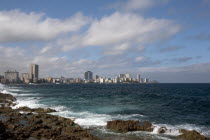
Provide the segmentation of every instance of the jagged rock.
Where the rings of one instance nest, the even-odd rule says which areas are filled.
[[[24,106],[25,107],[19,107],[18,109],[19,111],[30,112],[43,113],[47,113],[56,112],[56,110],[48,108],[44,109],[45,108],[36,108],[32,109],[28,107]]]
[[[180,133],[183,133],[177,137],[183,140],[210,140],[210,138],[208,138],[202,135],[196,131],[194,130],[190,131],[183,129],[182,130],[181,128]]]
[[[16,101],[16,98],[13,96],[9,94],[6,94],[0,93],[0,101]]]
[[[6,117],[6,119],[2,119],[2,121],[0,121],[0,139],[25,140],[51,140],[49,139],[58,140],[98,140],[100,139],[95,136],[91,134],[85,129],[84,129],[77,125],[70,119],[65,118],[53,115],[46,113],[55,112],[55,110],[48,108],[46,109],[42,108],[38,108],[32,109],[28,107],[21,107],[17,109],[13,109],[7,105],[12,105],[12,101],[16,99],[12,97],[14,96],[2,94],[0,92],[0,99],[3,107],[0,107],[0,114]],[[19,113],[19,111],[29,112],[31,113]],[[35,112],[39,114],[34,114],[30,112]]]
[[[117,132],[121,132],[123,133],[131,131],[147,131],[151,132],[153,130],[152,125],[150,122],[146,121],[143,122],[130,120],[126,121],[120,120],[113,120],[115,121],[111,121],[107,122],[107,128]]]

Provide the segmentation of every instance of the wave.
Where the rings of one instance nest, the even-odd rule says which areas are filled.
[[[47,108],[47,106],[43,104],[40,104],[39,102],[40,98],[35,98],[32,97],[28,98],[18,99],[16,102],[17,105],[12,108],[16,109],[20,107],[26,106],[30,108],[37,108],[42,107],[43,108]]]
[[[27,92],[22,94],[20,92],[25,90],[21,89],[10,88],[3,86],[5,85],[0,84],[0,89],[2,93],[5,93],[10,94],[16,97],[17,97],[17,105],[12,108],[16,108],[24,106],[27,106],[31,108],[39,108],[37,107],[47,108],[49,107],[54,109],[58,112],[51,113],[51,114],[73,119],[77,124],[86,128],[96,127],[100,127],[100,131],[103,131],[103,133],[114,133],[104,129],[108,121],[120,119],[121,120],[140,120],[138,121],[145,120],[146,116],[145,116],[141,114],[133,114],[127,115],[117,114],[113,115],[107,114],[99,114],[86,111],[75,111],[72,109],[65,106],[59,106],[51,104],[45,105],[47,104],[41,104],[40,101],[44,98],[38,97],[40,96],[34,97],[30,97],[30,96],[35,94],[37,95],[41,93],[34,93],[32,94]],[[168,129],[165,134],[166,135],[175,136],[180,135],[179,130],[182,129],[191,130],[195,130],[204,135],[208,137],[210,137],[210,127],[204,126],[200,126],[192,124],[173,125],[165,124],[154,124],[154,128],[153,132],[147,132],[141,133],[143,132],[138,132],[126,133],[126,135],[156,135],[156,137],[160,137],[157,139],[165,139],[167,140],[167,138],[160,138],[163,137],[158,134],[159,127],[165,127]],[[14,93],[17,92],[19,93]]]
[[[173,136],[177,136],[181,134],[179,131],[181,129],[191,130],[195,130],[205,136],[210,137],[210,127],[205,126],[201,126],[193,124],[183,124],[177,125],[161,124],[154,124],[154,129],[152,133],[154,134],[158,134],[158,130],[162,127],[166,127],[167,129],[167,130],[164,134]]]
[[[5,88],[5,86],[4,85],[0,83],[0,90],[1,94],[2,92]]]

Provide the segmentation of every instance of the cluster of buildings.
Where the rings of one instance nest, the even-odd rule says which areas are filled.
[[[137,77],[132,79],[131,74],[125,73],[127,74],[120,74],[117,76],[113,78],[101,77],[98,75],[93,76],[93,72],[89,71],[86,71],[84,74],[84,79],[80,78],[64,78],[66,77],[54,78],[50,77],[46,78],[39,78],[39,66],[36,64],[31,64],[29,69],[29,73],[22,73],[20,76],[18,71],[6,71],[4,76],[0,76],[0,83],[7,84],[16,84],[23,83],[27,84],[36,83],[47,83],[62,84],[81,83],[157,83],[157,81],[149,81],[149,79],[147,78],[142,78],[140,74],[137,74]]]
[[[157,83],[157,81],[149,81],[149,79],[147,78],[141,78],[140,74],[137,74],[137,78],[133,78],[132,79],[131,74],[125,73],[127,74],[120,74],[116,77],[113,78],[101,77],[99,75],[95,75],[95,78],[93,78],[93,73],[90,71],[88,71],[84,73],[84,83]]]
[[[7,84],[11,83],[15,84],[22,83],[38,83],[39,81],[39,66],[36,64],[31,64],[30,67],[30,72],[28,73],[23,73],[20,75],[18,74],[20,73],[15,70],[16,71],[6,71],[4,76],[0,76],[0,83]]]

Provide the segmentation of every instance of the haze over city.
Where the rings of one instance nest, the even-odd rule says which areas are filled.
[[[160,82],[179,83],[210,83],[210,69],[210,30],[209,26],[210,22],[210,0],[192,0],[187,2],[180,0],[118,0],[114,1],[108,0],[92,0],[88,1],[80,0],[62,0],[58,1],[26,0],[1,0],[0,5],[0,75],[2,75],[8,70],[16,70],[22,73],[29,72],[29,64],[34,63],[40,66],[39,77],[58,77],[62,76],[67,77],[83,77],[85,71],[89,70],[101,76],[113,77],[121,73],[129,73],[134,76],[139,73],[144,77],[157,80]]]

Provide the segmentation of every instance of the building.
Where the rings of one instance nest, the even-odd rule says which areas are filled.
[[[19,81],[19,72],[15,71],[17,70],[13,71],[9,71],[9,69],[6,73],[5,71],[5,80],[6,80],[10,83],[18,83]]]
[[[145,78],[144,81],[144,83],[149,83],[149,79],[147,78]]]
[[[4,80],[4,76],[0,75],[0,83],[4,83],[2,81]]]
[[[38,82],[39,74],[39,66],[36,64],[31,64],[30,67],[30,78],[32,83],[34,83]]]
[[[82,83],[84,81],[80,78],[76,78],[75,81],[75,83]]]
[[[102,77],[100,79],[100,83],[105,83],[105,79],[107,79]]]
[[[125,78],[125,74],[119,74],[119,78]]]
[[[99,79],[99,75],[96,75],[95,78],[95,80]]]
[[[84,79],[88,81],[93,80],[93,73],[90,71],[88,71],[84,73]]]
[[[21,81],[24,83],[30,83],[30,77],[29,73],[22,73],[21,76]]]
[[[125,74],[125,78],[129,78],[130,79],[131,78],[131,74],[127,74],[129,73]]]
[[[137,82],[141,83],[141,79],[140,74],[137,74]]]

